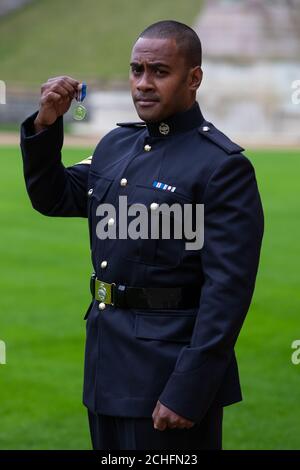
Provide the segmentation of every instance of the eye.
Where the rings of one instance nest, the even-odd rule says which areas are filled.
[[[135,75],[139,75],[142,71],[142,67],[138,66],[132,66],[131,69],[132,74]]]
[[[167,75],[167,71],[166,70],[156,69],[155,72],[156,75],[159,76],[163,76]]]

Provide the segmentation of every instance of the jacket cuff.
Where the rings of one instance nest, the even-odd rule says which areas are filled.
[[[200,422],[208,410],[215,398],[220,387],[228,365],[228,358],[224,357],[216,358],[207,358],[200,367],[188,371],[180,372],[175,368],[159,398],[161,403],[176,413],[194,422]]]
[[[38,110],[24,121],[21,125],[21,146],[27,151],[32,152],[36,151],[39,155],[42,147],[44,153],[51,153],[51,156],[59,153],[63,145],[63,116],[59,117],[53,124],[46,129],[35,134],[34,121],[38,113]]]

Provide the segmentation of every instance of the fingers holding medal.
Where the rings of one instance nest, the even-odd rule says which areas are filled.
[[[51,78],[41,86],[41,94],[39,111],[35,121],[36,130],[39,131],[53,124],[57,118],[65,114],[69,110],[72,100],[78,96],[78,89],[80,82],[68,76],[58,76],[60,77]]]

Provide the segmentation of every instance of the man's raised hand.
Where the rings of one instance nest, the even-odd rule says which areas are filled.
[[[78,88],[80,82],[68,76],[60,76],[58,77],[50,78],[47,82],[42,85],[39,111],[34,123],[36,133],[43,130],[55,122],[57,118],[66,113],[69,109],[73,98],[77,96]]]

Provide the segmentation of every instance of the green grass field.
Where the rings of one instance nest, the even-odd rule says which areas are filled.
[[[102,79],[127,79],[129,67],[130,51],[133,43],[140,32],[151,23],[163,19],[173,19],[192,24],[200,9],[201,0],[189,0],[185,2],[181,0],[131,0],[127,2],[122,0],[52,0],[36,0],[20,10],[0,19],[0,62],[1,66],[0,79],[7,81],[8,88],[14,83],[24,85],[39,85],[50,77],[65,74],[90,81]]]
[[[90,268],[87,223],[82,219],[53,219],[42,216],[31,208],[25,191],[19,148],[1,148],[0,201],[1,228],[0,237],[1,280],[0,307],[1,314],[0,337],[7,344],[7,365],[0,365],[0,449],[89,449],[90,445],[85,408],[81,405],[85,328],[83,316],[90,299],[88,283]],[[266,227],[260,268],[254,300],[238,342],[237,352],[244,395],[243,403],[225,409],[224,430],[224,449],[300,449],[299,429],[300,411],[298,402],[299,392],[300,367],[291,364],[291,342],[300,338],[299,318],[300,304],[299,295],[297,245],[300,226],[297,193],[300,165],[299,152],[287,151],[254,151],[248,153],[255,166],[264,206]],[[91,151],[65,149],[64,160],[66,164],[76,163]]]

